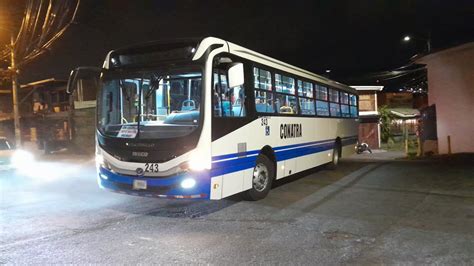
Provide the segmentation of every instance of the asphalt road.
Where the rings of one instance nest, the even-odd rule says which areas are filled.
[[[179,264],[326,264],[355,263],[359,264],[406,263],[474,264],[474,164],[472,160],[392,161],[343,161],[338,170],[331,171],[318,168],[277,184],[266,199],[256,202],[242,201],[238,196],[219,201],[191,201],[142,198],[102,191],[96,186],[94,166],[90,161],[77,159],[59,162],[45,162],[38,168],[26,167],[19,172],[11,171],[0,171],[0,264],[91,263],[129,264],[144,263]]]

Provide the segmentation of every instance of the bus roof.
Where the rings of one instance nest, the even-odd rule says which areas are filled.
[[[150,51],[164,44],[170,44],[174,43],[187,44],[191,46],[196,46],[196,50],[194,54],[193,60],[197,60],[201,58],[211,46],[224,46],[228,51],[230,53],[260,64],[311,80],[355,94],[357,94],[357,91],[349,86],[327,78],[303,69],[262,54],[216,37],[207,37],[203,38],[192,38],[156,41],[133,45],[110,51],[104,63],[104,67],[108,69],[108,59],[111,53],[133,53],[139,51]]]
[[[204,53],[211,45],[222,44],[226,45],[229,52],[230,53],[255,62],[302,77],[308,79],[313,80],[319,83],[338,88],[348,92],[356,94],[358,92],[349,86],[316,74],[273,58],[224,40],[218,38],[212,37],[205,37],[200,43],[195,55],[194,60],[203,55]]]

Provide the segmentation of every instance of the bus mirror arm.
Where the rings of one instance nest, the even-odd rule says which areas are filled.
[[[98,78],[100,74],[100,73],[104,71],[104,69],[97,67],[80,67],[73,69],[70,73],[67,84],[66,92],[69,94],[75,93],[74,92],[77,87],[77,83],[78,79],[82,79],[86,77],[93,77]]]
[[[244,72],[243,63],[237,62],[236,63],[232,63],[228,69],[227,75],[228,77],[228,84],[229,88],[232,88],[240,86],[244,84]]]

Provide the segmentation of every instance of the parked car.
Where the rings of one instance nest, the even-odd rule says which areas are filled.
[[[12,146],[5,137],[0,137],[0,170],[6,169],[11,167],[11,160],[13,156],[14,152],[14,150]]]
[[[12,144],[4,137],[0,137],[0,170],[17,169],[21,167],[31,166],[31,164],[35,162],[35,158],[34,158],[33,154],[25,150],[19,149],[14,148]]]

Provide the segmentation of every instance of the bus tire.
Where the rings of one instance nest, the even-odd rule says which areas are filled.
[[[243,193],[243,197],[245,200],[254,201],[259,200],[265,198],[271,189],[272,183],[275,177],[275,170],[274,163],[266,156],[261,154],[257,158],[252,177],[252,188],[248,190]]]
[[[341,151],[340,144],[339,142],[336,142],[333,149],[332,156],[332,161],[326,165],[326,168],[330,170],[335,170],[337,167],[338,166],[341,155],[340,152]]]

